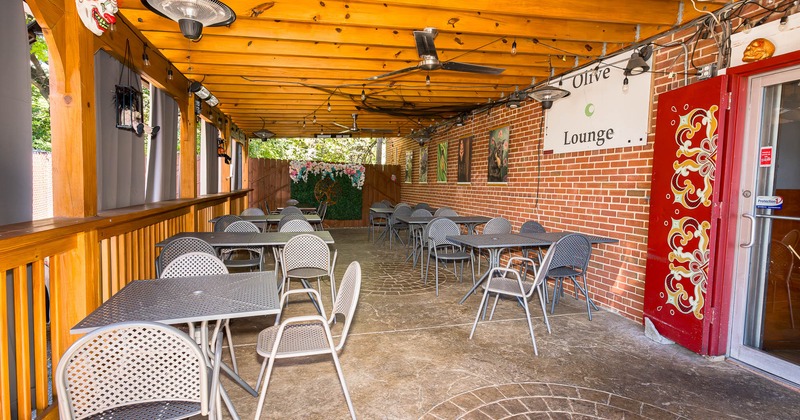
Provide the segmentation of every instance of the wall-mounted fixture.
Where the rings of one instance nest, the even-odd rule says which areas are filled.
[[[510,94],[506,102],[506,107],[512,109],[516,109],[522,106],[523,99],[522,95],[516,87],[514,92]]]
[[[542,103],[542,108],[546,110],[552,108],[553,101],[569,96],[571,92],[560,88],[551,86],[548,84],[536,88],[529,92],[527,96]]]
[[[210,106],[213,107],[218,105],[219,104],[219,100],[212,94],[207,98],[205,102]]]
[[[236,17],[235,13],[230,7],[218,0],[141,0],[142,4],[154,13],[177,22],[183,35],[190,40],[195,41],[201,39],[203,26],[227,26],[235,21]]]
[[[651,57],[653,51],[651,46],[649,44],[633,52],[628,62],[624,71],[624,76],[638,75],[648,71],[651,67],[647,64],[647,60]]]
[[[208,89],[203,86],[200,82],[195,81],[190,84],[189,88],[189,92],[193,93],[202,100],[206,100],[211,94]]]

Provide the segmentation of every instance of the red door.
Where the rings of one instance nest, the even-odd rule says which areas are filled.
[[[698,353],[708,353],[707,334],[710,315],[707,291],[712,289],[711,263],[716,234],[716,223],[711,213],[717,214],[715,181],[717,174],[717,149],[721,149],[722,133],[725,119],[726,79],[724,75],[659,95],[651,188],[650,217],[644,299],[644,315],[651,320],[662,335]]]

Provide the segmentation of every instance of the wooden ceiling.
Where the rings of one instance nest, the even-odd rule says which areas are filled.
[[[508,96],[517,87],[522,89],[530,85],[533,77],[542,82],[552,66],[556,75],[629,46],[700,16],[690,0],[628,0],[608,1],[586,0],[322,0],[222,0],[236,12],[237,20],[229,27],[204,27],[202,39],[194,43],[183,37],[177,23],[151,13],[137,0],[120,1],[121,14],[144,34],[145,38],[190,79],[201,81],[220,101],[218,107],[248,134],[265,127],[280,137],[310,137],[319,132],[334,133],[343,130],[332,123],[352,126],[352,113],[358,113],[359,128],[380,128],[404,135],[458,113]],[[434,26],[440,32],[435,41],[439,59],[506,68],[501,75],[485,75],[442,70],[418,70],[395,77],[371,81],[367,78],[420,63],[412,31]],[[698,8],[708,11],[722,7],[727,0],[695,1]],[[353,135],[372,135],[365,130]],[[510,50],[516,41],[516,55]],[[367,95],[362,103],[361,91]]]

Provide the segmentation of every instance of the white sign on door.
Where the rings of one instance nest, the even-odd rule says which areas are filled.
[[[624,70],[629,55],[623,54],[626,58],[614,57],[615,62],[611,63],[601,62],[600,69],[590,68],[568,74],[562,78],[563,82],[562,88],[570,91],[572,95],[554,102],[552,108],[546,111],[544,147],[544,152],[562,153],[619,148],[646,144],[649,124],[649,113],[651,101],[651,87],[652,75],[648,73],[628,77],[628,88],[623,90]]]

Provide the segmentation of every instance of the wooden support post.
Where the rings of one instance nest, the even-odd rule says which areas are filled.
[[[194,95],[189,95],[188,100],[183,101],[179,101],[181,117],[180,122],[180,168],[180,198],[193,198],[197,197],[197,182],[196,131],[197,126],[194,102]]]

